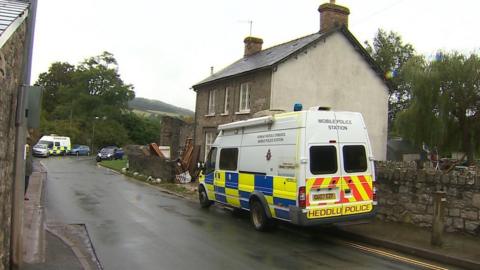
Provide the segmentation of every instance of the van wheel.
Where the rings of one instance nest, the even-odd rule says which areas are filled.
[[[206,208],[210,207],[213,203],[213,202],[209,200],[205,189],[203,186],[200,186],[199,189],[199,198],[200,204],[202,208]]]
[[[258,199],[254,199],[251,203],[250,208],[250,219],[252,224],[257,231],[266,231],[271,228],[272,220],[269,219],[266,214],[263,206],[259,200]]]

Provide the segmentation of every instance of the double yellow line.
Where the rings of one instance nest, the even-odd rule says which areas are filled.
[[[345,242],[346,245],[350,246],[363,251],[375,254],[386,257],[403,262],[410,264],[416,265],[422,267],[426,269],[439,270],[448,270],[448,268],[445,268],[438,266],[430,264],[416,260],[401,256],[391,253],[376,249],[349,242]]]

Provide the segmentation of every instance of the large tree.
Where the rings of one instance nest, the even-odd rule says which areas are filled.
[[[403,110],[408,106],[410,99],[410,89],[406,83],[402,72],[401,71],[406,62],[415,55],[415,51],[412,45],[404,42],[399,34],[391,31],[389,32],[379,29],[373,40],[373,44],[365,42],[366,48],[381,69],[385,72],[385,76],[388,81],[389,85],[388,116],[390,131],[394,130],[393,129],[394,120],[399,112]]]
[[[467,56],[457,53],[439,54],[434,60],[428,61],[421,57],[414,57],[406,66],[404,72],[407,84],[412,88],[412,102],[406,111],[400,114],[397,123],[399,132],[419,145],[425,143],[431,147],[438,146],[442,152],[457,151],[464,151],[470,164],[474,161],[474,153],[480,148],[480,57],[474,54]]]
[[[52,64],[47,72],[40,74],[37,85],[43,86],[45,90],[43,100],[42,133],[55,133],[70,136],[74,143],[91,144],[93,139],[95,145],[101,146],[107,144],[123,144],[131,142],[140,143],[152,142],[159,134],[159,123],[152,119],[137,116],[130,112],[128,106],[128,101],[132,100],[135,96],[132,85],[125,84],[118,73],[118,64],[112,54],[105,52],[100,55],[87,59],[76,66],[66,63],[57,62]]]

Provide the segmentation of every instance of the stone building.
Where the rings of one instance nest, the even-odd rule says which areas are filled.
[[[333,110],[356,111],[361,112],[365,119],[373,149],[374,158],[378,160],[386,160],[388,96],[388,88],[382,71],[354,36],[348,29],[348,21],[349,9],[338,5],[333,1],[320,5],[320,28],[319,32],[262,50],[262,39],[253,37],[245,38],[244,57],[193,86],[196,93],[195,144],[201,145],[201,157],[204,157],[215,137],[218,125],[248,118],[252,118],[255,113],[265,110],[277,110],[292,111],[294,103],[302,103],[304,108],[316,106],[327,106]]]
[[[29,72],[31,49],[31,44],[33,29],[30,25],[33,21],[31,14],[35,14],[31,10],[32,4],[26,1],[0,0],[0,269],[9,269],[13,266],[18,266],[21,262],[21,217],[23,206],[23,180],[20,187],[17,179],[23,179],[23,147],[25,143],[25,131],[21,129],[23,112],[18,108],[22,108],[23,95],[19,93],[24,91],[23,86],[29,83]],[[17,116],[17,110],[22,114]]]

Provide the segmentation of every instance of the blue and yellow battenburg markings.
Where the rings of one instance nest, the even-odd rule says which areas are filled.
[[[254,174],[231,172],[221,171],[217,171],[204,176],[204,182],[209,198],[219,202],[248,210],[250,209],[249,203],[249,199],[252,192],[256,191],[263,194],[269,206],[270,212],[272,216],[280,219],[289,220],[289,205],[296,205],[296,199],[297,185],[295,179],[281,176],[269,176]]]

